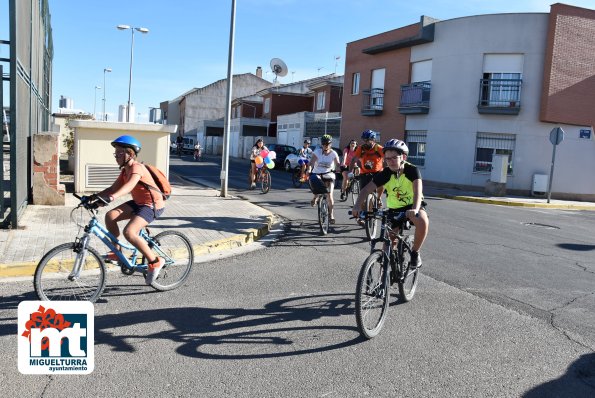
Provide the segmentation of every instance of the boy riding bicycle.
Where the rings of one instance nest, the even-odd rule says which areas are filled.
[[[109,232],[119,239],[120,237],[119,221],[130,220],[123,230],[123,234],[127,241],[138,249],[148,261],[148,270],[145,281],[149,285],[155,281],[164,264],[164,259],[155,256],[145,240],[139,236],[140,231],[162,214],[165,209],[163,195],[148,187],[156,188],[157,185],[146,167],[135,159],[142,148],[140,142],[132,136],[124,135],[115,139],[111,144],[115,149],[114,157],[121,170],[120,174],[112,186],[96,194],[91,196],[90,200],[94,200],[99,205],[112,202],[117,198],[128,194],[132,195],[132,200],[126,202],[107,212],[105,218],[105,223]],[[112,252],[107,253],[107,259],[111,261],[118,261],[117,256]]]
[[[414,241],[411,254],[411,268],[418,268],[423,264],[419,252],[427,236],[429,224],[428,217],[424,207],[423,196],[423,188],[421,174],[416,166],[407,162],[408,148],[405,142],[395,139],[390,139],[383,148],[384,158],[388,166],[374,176],[369,184],[363,187],[352,210],[352,214],[357,215],[363,208],[363,204],[367,195],[379,187],[385,187],[388,196],[387,201],[388,208],[397,211],[405,211],[407,217],[415,227]]]

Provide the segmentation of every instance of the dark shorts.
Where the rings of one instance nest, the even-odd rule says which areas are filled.
[[[144,205],[139,205],[132,200],[125,203],[132,208],[133,214],[138,216],[150,223],[161,216],[165,209],[165,208],[154,210],[152,207]]]
[[[360,189],[361,189],[366,186],[369,182],[371,182],[373,178],[376,173],[375,172],[372,172],[368,173],[361,173],[359,177],[360,183]]]

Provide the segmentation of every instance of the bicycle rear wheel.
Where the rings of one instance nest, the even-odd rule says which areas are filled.
[[[377,238],[379,220],[373,217],[367,219],[365,223],[365,227],[366,233],[367,238],[371,240]],[[367,196],[366,201],[366,211],[372,212],[374,208],[377,208],[377,193],[373,192]]]
[[[360,271],[357,284],[355,305],[357,326],[360,332],[365,338],[370,339],[376,336],[381,330],[386,319],[389,303],[389,279],[388,266],[384,254],[381,250],[374,250],[366,259]]]
[[[269,168],[263,167],[261,170],[261,174],[260,178],[261,188],[262,193],[265,194],[269,192],[271,185],[271,175],[268,169]]]
[[[320,195],[318,202],[318,219],[320,228],[323,235],[325,235],[328,233],[329,225],[329,214],[328,203],[325,195]]]
[[[155,289],[161,291],[171,290],[178,287],[188,278],[193,262],[193,248],[188,238],[182,233],[175,231],[165,231],[158,234],[152,238],[153,242],[149,241],[149,245],[156,255],[165,259],[165,264],[157,278],[151,285]]]
[[[301,187],[303,183],[300,178],[301,176],[301,170],[300,168],[296,168],[292,173],[292,181],[293,185],[295,188],[299,188]]]
[[[81,248],[75,253],[75,243],[66,243],[53,248],[43,256],[36,269],[34,276],[34,285],[35,291],[40,300],[49,301],[59,300],[64,301],[88,301],[95,302],[100,296],[106,286],[106,268],[101,256],[92,248],[88,247],[84,254]],[[81,262],[80,272],[75,275],[73,270],[76,260]]]
[[[409,269],[409,265],[411,260],[411,254],[410,249],[412,245],[412,236],[406,236],[401,240],[399,241],[398,250],[399,266],[401,269],[401,275],[405,275],[403,279],[399,281],[398,286],[400,296],[403,301],[407,302],[411,300],[415,293],[418,281],[419,269],[417,268],[413,270]]]

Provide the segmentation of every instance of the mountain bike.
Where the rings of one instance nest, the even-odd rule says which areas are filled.
[[[370,339],[376,336],[382,328],[386,320],[390,296],[389,287],[396,283],[399,291],[399,298],[405,302],[412,300],[417,287],[419,272],[419,268],[411,269],[410,267],[413,239],[411,235],[405,235],[404,231],[409,230],[411,225],[403,212],[379,209],[372,212],[361,212],[359,217],[370,218],[375,218],[381,221],[380,236],[371,240],[371,252],[362,265],[358,278],[356,290],[356,300],[355,304],[357,325],[360,332],[365,338]],[[383,243],[382,249],[374,249],[377,243]]]
[[[73,195],[82,202],[71,211],[71,219],[85,232],[73,242],[59,245],[47,252],[38,263],[34,276],[34,288],[40,300],[64,300],[79,301],[86,300],[94,302],[100,297],[106,285],[107,269],[104,258],[90,244],[92,236],[95,236],[117,255],[120,271],[127,276],[139,272],[146,276],[149,262],[134,246],[113,236],[97,218],[98,212],[98,203],[89,201],[87,197]],[[154,236],[146,228],[140,231],[140,236],[145,239],[154,253],[166,261],[157,278],[150,286],[157,290],[166,291],[179,287],[188,277],[194,261],[193,248],[188,238],[182,233],[175,231],[164,231]],[[86,225],[81,223],[85,209],[91,217]],[[120,249],[128,250],[127,256]],[[79,219],[75,219],[75,214],[80,214]]]
[[[340,198],[340,202],[345,202],[351,193],[352,205],[355,205],[355,203],[359,194],[360,190],[359,177],[350,172],[348,175],[348,180],[346,188],[344,194],[344,196]]]

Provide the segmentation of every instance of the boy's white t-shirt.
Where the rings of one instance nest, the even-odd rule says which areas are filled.
[[[314,152],[317,158],[316,164],[312,171],[312,172],[316,174],[327,173],[331,172],[334,164],[335,159],[339,162],[339,157],[337,153],[332,149],[328,154],[323,154],[322,148],[317,148]]]

